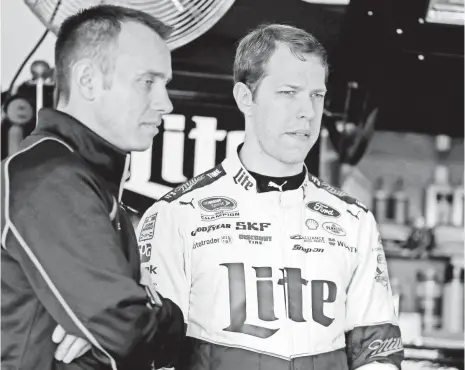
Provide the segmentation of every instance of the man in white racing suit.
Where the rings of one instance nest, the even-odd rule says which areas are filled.
[[[303,369],[307,370],[370,369],[385,370],[399,368],[403,357],[403,348],[392,299],[385,258],[374,218],[371,212],[359,202],[308,173],[303,161],[319,136],[327,75],[326,50],[313,36],[302,30],[282,25],[265,25],[252,31],[239,43],[234,66],[234,97],[245,118],[246,139],[235,154],[216,167],[194,178],[165,195],[145,213],[137,232],[143,270],[160,293],[173,301],[182,309],[187,327],[187,337],[179,369],[200,370],[259,370]]]

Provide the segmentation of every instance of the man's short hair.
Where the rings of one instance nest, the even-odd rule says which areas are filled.
[[[265,69],[270,57],[271,57],[276,49],[278,43],[288,46],[293,54],[299,59],[304,60],[303,54],[313,54],[319,57],[326,70],[326,76],[328,72],[327,52],[323,45],[311,34],[301,29],[292,26],[279,24],[264,24],[250,31],[246,36],[241,39],[237,48],[234,64],[234,83],[241,82],[247,85],[251,91],[254,99],[258,87],[261,81],[265,76]]]
[[[99,5],[82,10],[64,21],[58,33],[55,48],[55,73],[57,93],[60,99],[67,103],[70,95],[70,85],[71,71],[74,63],[83,58],[89,58],[97,62],[106,78],[105,82],[107,88],[111,86],[111,73],[114,67],[114,51],[116,50],[118,37],[121,31],[121,25],[125,22],[136,22],[147,26],[160,36],[163,40],[167,40],[173,29],[151,15],[141,11],[124,7],[111,5]]]

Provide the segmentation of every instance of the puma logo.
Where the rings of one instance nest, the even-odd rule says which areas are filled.
[[[282,185],[279,185],[273,182],[274,181],[269,181],[269,182],[268,186],[271,187],[277,188],[280,192],[283,192],[283,186],[287,183],[287,179]]]
[[[359,220],[358,214],[359,216],[360,211],[357,212],[357,214],[352,213],[352,211],[348,209],[347,212],[353,216],[354,217],[358,219]]]
[[[194,207],[193,202],[194,198],[191,198],[193,199],[189,202],[180,201],[178,202],[182,205],[191,205],[193,209],[195,209],[195,205]]]

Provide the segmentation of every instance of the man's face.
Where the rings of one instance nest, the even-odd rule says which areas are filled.
[[[325,81],[326,71],[319,57],[311,54],[303,54],[305,60],[301,60],[292,53],[287,46],[278,44],[276,50],[269,60],[265,70],[265,75],[258,87],[251,114],[251,120],[253,133],[260,147],[266,154],[283,163],[288,164],[303,163],[309,151],[316,141],[319,135],[323,110],[324,97],[326,90]]]
[[[172,77],[170,53],[164,41],[151,29],[138,23],[129,22],[123,24],[118,40],[118,46],[115,53],[114,70],[109,79],[111,83],[111,87],[103,92],[96,103],[96,113],[99,123],[105,131],[107,140],[119,148],[126,151],[142,151],[148,149],[157,133],[163,115],[172,111],[172,105],[167,92],[166,85]]]

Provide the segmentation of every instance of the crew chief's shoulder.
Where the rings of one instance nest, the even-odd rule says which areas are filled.
[[[4,161],[3,166],[3,175],[7,181],[6,186],[8,186],[10,195],[14,194],[17,199],[27,200],[28,194],[32,194],[44,190],[52,192],[55,187],[72,188],[79,184],[96,185],[92,177],[90,172],[83,161],[66,145],[56,140],[51,139],[47,139],[31,145]]]
[[[357,207],[365,213],[371,213],[367,207],[362,203],[356,199],[350,196],[346,193],[340,189],[335,187],[324,181],[310,174],[309,173],[309,178],[310,182],[314,184],[316,187],[325,191],[332,196],[338,198],[339,201],[341,201],[347,205],[352,205]]]

